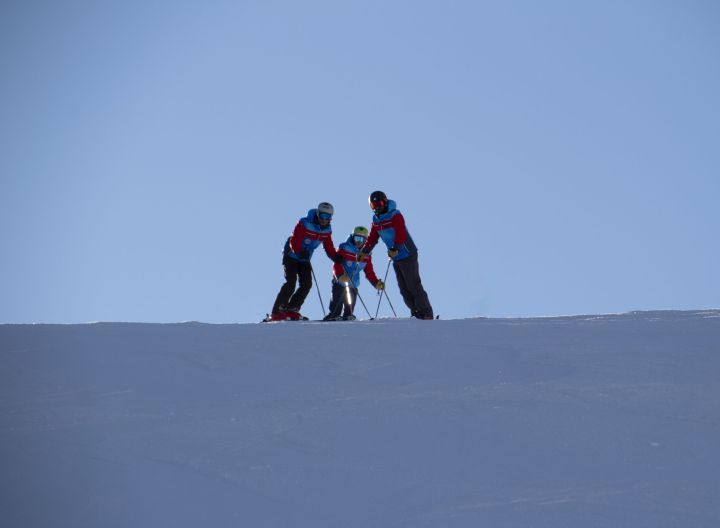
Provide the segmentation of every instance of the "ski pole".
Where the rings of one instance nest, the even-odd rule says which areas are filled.
[[[326,315],[324,307],[324,306],[320,292],[319,286],[316,278],[314,273],[314,269],[310,263],[310,267],[313,278],[318,294],[322,309],[323,313],[323,319]]]
[[[373,318],[363,300],[358,290],[357,295],[358,299],[360,300],[364,308],[367,313],[369,318],[372,320]]]
[[[380,293],[380,295],[377,307],[376,312],[375,318],[377,318],[379,311],[380,304],[382,299],[382,295],[385,290],[385,287]],[[386,284],[387,276],[389,271],[390,263],[393,261],[390,259],[388,259],[388,265],[386,269],[385,275],[383,280],[383,284]]]
[[[397,315],[391,302],[387,294],[386,290],[383,290],[383,291],[388,302],[395,317],[397,318]]]

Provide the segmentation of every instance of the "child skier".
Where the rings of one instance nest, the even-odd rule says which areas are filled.
[[[378,279],[374,272],[370,256],[362,261],[357,261],[357,252],[365,243],[369,232],[365,227],[357,226],[346,241],[339,246],[337,253],[342,257],[341,261],[336,261],[333,268],[332,295],[328,314],[323,320],[355,320],[353,313],[360,281],[359,272],[363,271],[368,281],[378,290],[383,290],[385,285],[382,280]]]

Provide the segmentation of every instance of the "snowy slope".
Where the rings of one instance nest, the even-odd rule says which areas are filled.
[[[402,319],[344,323],[291,323],[234,325],[174,324],[12,325],[0,326],[0,499],[3,527],[334,527],[613,527],[718,527],[720,517],[720,311],[650,312],[619,315],[536,319],[421,321]]]

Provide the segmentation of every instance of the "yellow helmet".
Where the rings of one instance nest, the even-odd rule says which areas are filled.
[[[358,226],[354,228],[353,232],[353,236],[361,236],[367,238],[368,234],[368,229],[362,226]]]

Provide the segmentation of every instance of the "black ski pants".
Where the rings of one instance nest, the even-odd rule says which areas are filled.
[[[286,308],[300,309],[312,287],[312,270],[310,262],[301,262],[284,255],[282,261],[284,270],[285,282],[282,286],[277,296],[271,312],[276,313]],[[299,289],[295,290],[299,278]]]
[[[393,266],[397,279],[400,292],[407,307],[410,309],[413,316],[424,318],[433,318],[433,309],[431,305],[427,294],[423,287],[419,273],[418,258],[416,254],[408,258],[393,262]]]
[[[333,282],[332,287],[332,295],[330,303],[328,315],[326,317],[329,319],[334,319],[342,315],[346,317],[352,315],[353,315],[357,294],[357,289],[352,286],[348,288],[338,283]],[[350,298],[348,304],[348,290]]]

